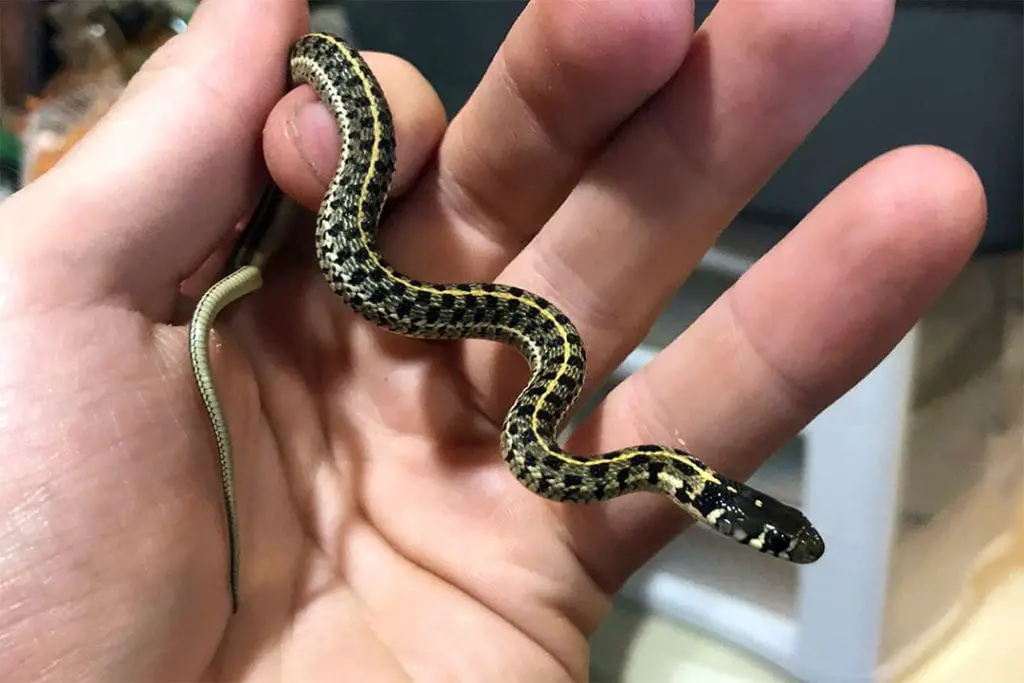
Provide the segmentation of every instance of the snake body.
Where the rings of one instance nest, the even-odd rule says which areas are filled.
[[[582,458],[566,453],[558,444],[559,428],[581,392],[587,367],[584,346],[574,323],[548,300],[517,287],[493,283],[430,283],[417,281],[396,271],[377,250],[377,227],[389,191],[395,163],[395,144],[391,114],[380,86],[361,56],[339,37],[316,33],[304,36],[291,48],[290,61],[292,83],[311,85],[336,119],[341,139],[340,163],[323,199],[316,221],[316,250],[320,269],[331,289],[364,318],[395,334],[422,339],[487,339],[511,345],[525,357],[531,370],[530,378],[507,414],[500,435],[501,451],[510,470],[526,488],[550,500],[576,503],[606,500],[635,491],[660,491],[696,520],[745,545],[795,563],[812,563],[825,552],[822,538],[801,512],[741,483],[724,477],[684,450],[657,445],[641,445]],[[260,287],[260,267],[265,259],[266,212],[258,211],[240,238],[223,277],[198,303],[191,325],[190,349],[196,380],[217,439],[229,537],[233,607],[238,599],[238,545],[229,430],[213,384],[208,355],[208,339],[215,317],[227,304]]]

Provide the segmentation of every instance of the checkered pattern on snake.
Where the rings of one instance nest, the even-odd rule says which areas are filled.
[[[601,501],[637,491],[661,492],[695,519],[726,536],[762,552],[798,563],[814,562],[824,553],[823,540],[801,512],[737,481],[727,479],[683,449],[646,444],[580,458],[563,451],[557,440],[561,425],[581,392],[587,367],[583,342],[573,323],[549,301],[516,287],[493,283],[430,283],[414,280],[396,271],[377,250],[377,228],[392,180],[396,151],[391,113],[380,86],[361,56],[341,39],[323,34],[308,34],[294,45],[290,58],[293,84],[309,83],[336,118],[341,142],[340,164],[323,198],[316,224],[316,249],[320,268],[331,289],[364,318],[396,334],[421,339],[485,339],[509,344],[520,351],[532,369],[529,381],[509,410],[501,430],[500,447],[510,470],[526,488],[550,500],[577,503]],[[250,224],[229,261],[227,279],[250,268],[266,259],[259,249],[264,227]],[[230,461],[230,443],[214,392],[207,405],[215,431],[224,432],[218,442],[222,463]],[[224,483],[233,545],[234,541],[233,494],[228,467]],[[242,289],[232,284],[206,305],[210,309]],[[196,380],[212,387],[208,371],[199,367]],[[198,334],[204,347],[212,315]]]

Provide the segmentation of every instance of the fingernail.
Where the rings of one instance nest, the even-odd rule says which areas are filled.
[[[329,158],[337,152],[331,148],[330,141],[336,135],[334,119],[320,101],[318,99],[297,103],[290,121],[290,133],[299,154],[317,179],[325,184],[330,180],[331,172],[325,171],[333,163]]]

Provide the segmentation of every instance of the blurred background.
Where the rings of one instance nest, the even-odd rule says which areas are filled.
[[[820,562],[802,569],[754,555],[696,527],[681,536],[626,585],[608,619],[591,640],[593,682],[676,681],[955,682],[978,677],[997,682],[1024,681],[1024,545],[1024,282],[1021,253],[1024,230],[1024,52],[1021,2],[1013,0],[898,0],[892,33],[879,58],[722,236],[643,341],[612,377],[606,391],[651,359],[845,177],[877,155],[906,144],[929,143],[952,149],[973,163],[986,187],[989,227],[973,261],[919,324],[877,369],[766,463],[751,483],[805,510],[827,539],[828,553]],[[0,3],[0,199],[45,172],[101,117],[151,51],[187,26],[195,0],[34,1]],[[414,63],[437,89],[451,118],[467,100],[524,4],[523,0],[361,0],[311,3],[313,28],[342,34],[361,48],[392,52]],[[714,10],[715,1],[696,0],[698,23]]]

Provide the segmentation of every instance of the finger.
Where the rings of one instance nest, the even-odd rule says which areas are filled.
[[[35,257],[41,267],[56,270],[53,295],[74,301],[113,291],[125,291],[150,311],[170,312],[179,282],[194,271],[251,206],[265,178],[258,140],[267,113],[283,91],[287,49],[306,24],[305,4],[281,0],[205,0],[185,32],[158,50],[134,79],[119,102],[52,171],[17,194],[17,210],[31,222],[31,229],[4,232],[5,248]]]
[[[270,113],[264,135],[264,146],[268,169],[276,182],[287,195],[313,211],[318,207],[338,164],[339,140],[337,123],[310,86],[304,85],[289,93]],[[409,63],[391,55],[376,53],[362,53],[380,83],[391,110],[396,139],[397,163],[391,196],[401,195],[418,175],[435,150],[446,125],[443,105],[428,81]]]
[[[586,344],[588,359],[588,392],[598,386],[645,335],[651,324],[726,225],[870,63],[882,45],[891,17],[891,0],[851,3],[841,0],[808,3],[783,0],[737,1],[720,3],[698,33],[682,67],[665,88],[622,129],[538,237],[498,277],[552,299],[576,323]],[[525,375],[521,360],[506,348],[478,347],[467,354],[468,373],[474,377],[488,415],[498,419],[521,388]]]
[[[571,2],[542,0],[528,4],[497,53],[476,91],[456,118],[442,148],[437,188],[426,188],[424,193],[441,192],[471,228],[508,249],[503,262],[529,241],[564,198],[585,167],[621,123],[668,80],[685,55],[693,29],[693,4],[676,0],[647,0],[640,12],[635,2]]]
[[[676,443],[680,434],[690,450],[730,477],[745,478],[830,403],[846,392],[886,356],[967,262],[983,233],[986,209],[983,189],[973,169],[953,152],[918,146],[895,151],[872,162],[842,184],[650,364],[617,387],[573,437],[569,445],[574,452],[593,452],[638,443]],[[613,589],[676,533],[683,518],[670,502],[643,496],[614,501],[600,512],[580,510],[569,513],[579,556],[606,587]]]
[[[681,61],[693,23],[690,4],[676,0],[648,0],[641,11],[629,0],[583,3],[560,0],[536,0],[525,7],[470,100],[451,123],[433,165],[414,192],[404,198],[382,230],[382,248],[397,268],[423,280],[488,279],[498,273],[562,200],[596,150],[600,148],[614,129],[667,80]],[[318,205],[324,189],[322,174],[295,173],[280,178],[309,209]],[[302,129],[296,140],[309,138],[314,144],[294,156],[317,159],[318,165],[331,169],[336,165],[336,142],[329,143],[330,154],[323,156],[319,137]],[[399,165],[408,154],[418,160],[418,149],[409,150],[407,139],[398,144]]]

